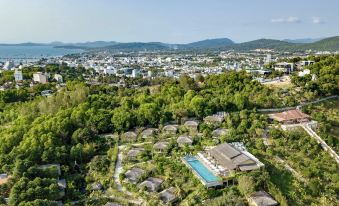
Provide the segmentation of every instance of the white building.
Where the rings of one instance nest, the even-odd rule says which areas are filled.
[[[276,64],[275,65],[274,69],[277,71],[286,72],[286,73],[291,72],[294,70],[294,64],[292,63],[285,62],[281,62]]]
[[[309,69],[305,69],[305,70],[299,72],[298,75],[299,77],[303,77],[308,74],[310,74],[310,70]]]
[[[15,69],[14,76],[16,82],[23,81],[23,75],[21,70],[17,69]]]
[[[271,54],[267,54],[267,55],[265,59],[265,64],[268,64],[272,62],[272,55]]]
[[[48,82],[48,78],[47,75],[46,75],[41,72],[36,72],[38,73],[34,73],[33,76],[33,81],[36,82],[43,84],[47,83]]]
[[[15,65],[13,61],[6,61],[3,68],[5,70],[10,70],[15,67]]]
[[[132,72],[132,78],[135,78],[140,76],[140,69],[133,69]]]
[[[105,68],[104,67],[103,73],[106,75],[114,75],[116,73],[116,69],[114,67],[110,66],[109,66]]]
[[[55,73],[54,78],[58,83],[63,83],[63,79],[62,75],[58,74],[56,74]]]

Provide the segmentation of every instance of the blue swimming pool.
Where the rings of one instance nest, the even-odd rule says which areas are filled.
[[[216,182],[218,181],[218,177],[212,173],[209,169],[200,162],[196,157],[192,156],[185,156],[184,159],[198,175],[203,179],[205,183]]]

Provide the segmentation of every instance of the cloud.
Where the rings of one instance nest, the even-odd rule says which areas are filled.
[[[283,18],[279,18],[271,19],[271,22],[274,23],[300,23],[301,21],[298,17],[292,16],[288,16],[290,17]]]
[[[321,24],[325,22],[319,17],[314,16],[313,18],[312,16],[312,23],[315,24]]]

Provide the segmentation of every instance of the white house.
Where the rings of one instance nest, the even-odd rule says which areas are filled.
[[[14,76],[16,82],[23,81],[23,75],[21,70],[15,69]]]
[[[46,75],[41,72],[36,72],[38,73],[34,73],[33,76],[33,81],[36,82],[43,84],[47,83],[48,82],[48,78],[47,75]]]

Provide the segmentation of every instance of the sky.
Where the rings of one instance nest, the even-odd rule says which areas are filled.
[[[39,42],[43,43],[55,41],[69,42],[104,41],[133,42],[152,42],[159,41],[169,43],[186,43],[204,39],[219,38],[229,38],[236,42],[243,42],[263,38],[282,39],[319,38],[339,35],[339,0],[0,0],[0,43]]]

